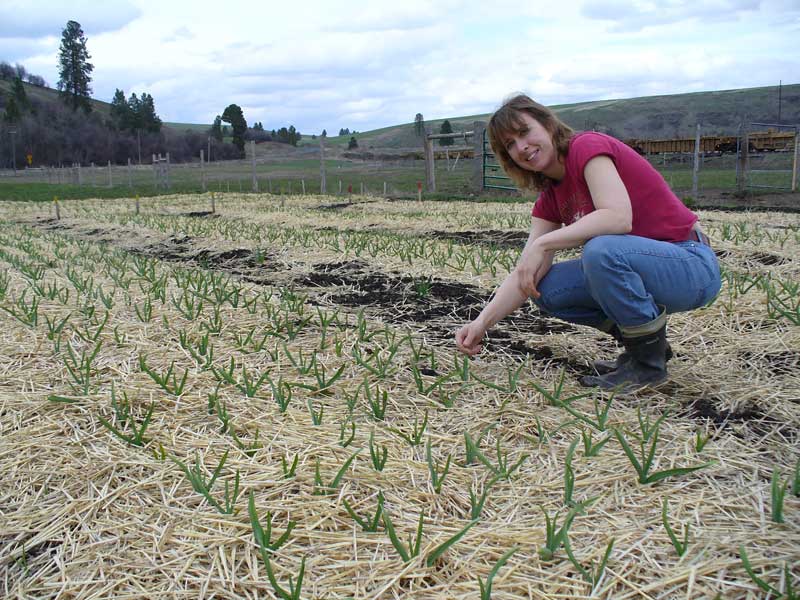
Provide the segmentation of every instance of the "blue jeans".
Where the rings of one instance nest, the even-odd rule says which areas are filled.
[[[566,321],[600,328],[610,320],[622,327],[633,327],[653,321],[661,312],[657,305],[664,305],[668,313],[687,311],[708,304],[717,294],[721,286],[719,266],[714,251],[708,246],[696,241],[671,243],[630,235],[602,235],[589,240],[584,246],[581,258],[554,264],[539,284],[540,298],[534,300],[541,310]]]

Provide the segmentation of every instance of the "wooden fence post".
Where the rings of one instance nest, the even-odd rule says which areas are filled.
[[[202,148],[200,151],[200,157],[201,179],[201,189],[202,193],[206,193],[206,178],[205,167],[204,152],[205,152]]]
[[[170,154],[168,151],[166,154],[166,182],[165,180],[166,188],[167,190],[171,190],[170,175]]]
[[[700,163],[700,124],[697,123],[694,149],[692,187],[692,198],[697,200],[698,194],[698,183]]]
[[[108,187],[113,189],[112,171],[111,161],[109,159],[108,162]]]
[[[739,142],[739,152],[737,166],[737,188],[740,193],[744,192],[746,185],[747,175],[749,168],[749,142],[748,133],[744,123],[742,123],[740,131]]]
[[[256,175],[256,169],[255,146],[255,140],[251,140],[250,148],[251,152],[251,162],[252,184],[252,192],[259,192],[258,181]]]
[[[479,121],[473,122],[473,150],[474,154],[473,161],[473,169],[472,184],[473,190],[477,193],[482,193],[484,189],[484,159],[483,142],[485,127],[485,122]]]
[[[797,191],[798,181],[798,169],[800,168],[800,164],[798,162],[798,155],[800,151],[800,130],[796,130],[794,138],[794,154],[793,159],[792,178],[791,191],[793,192]]]
[[[130,156],[127,160],[127,168],[128,182],[129,188],[133,188],[132,181],[132,172],[131,161]]]
[[[426,176],[426,192],[436,192],[435,177],[435,171],[433,145],[433,141],[428,138],[427,132],[424,139],[425,174]]]
[[[324,137],[320,136],[319,140],[320,144],[320,193],[324,196],[327,192],[326,171],[325,158]]]

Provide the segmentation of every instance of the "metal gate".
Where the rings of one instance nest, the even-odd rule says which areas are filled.
[[[482,162],[483,166],[482,175],[482,185],[483,189],[495,189],[517,191],[517,187],[513,183],[510,177],[507,176],[497,161],[487,137],[486,130],[483,131],[483,145]]]
[[[797,155],[798,125],[792,125],[765,123],[750,123],[740,135],[737,147],[737,181],[742,181],[747,188],[753,188],[783,190],[794,190],[797,184]]]

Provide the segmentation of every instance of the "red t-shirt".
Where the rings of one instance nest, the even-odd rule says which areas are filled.
[[[614,164],[629,195],[632,209],[632,229],[630,234],[657,240],[674,242],[686,240],[697,218],[672,191],[660,173],[645,159],[624,143],[610,136],[595,132],[583,132],[575,135],[570,140],[568,153],[564,160],[565,174],[562,180],[551,185],[542,192],[533,207],[532,215],[554,223],[571,224],[595,209],[584,174],[585,166],[590,159],[602,155],[610,157]]]

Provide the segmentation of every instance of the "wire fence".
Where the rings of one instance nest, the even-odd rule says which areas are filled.
[[[231,192],[253,192],[280,194],[318,194],[322,192],[321,160],[306,156],[295,159],[243,160],[206,163],[103,165],[48,167],[17,170],[0,170],[0,200],[8,196],[4,184],[34,184],[45,193],[49,188],[63,197],[150,195],[166,193]],[[797,159],[792,151],[748,152],[744,182],[740,182],[742,157],[735,154],[699,153],[697,164],[697,194],[742,190],[756,191],[771,190],[788,191],[797,185]],[[418,197],[426,176],[424,160],[360,160],[333,156],[325,160],[326,185],[325,192],[330,195],[365,194],[399,197]],[[425,197],[474,196],[474,159],[459,159],[435,159],[436,194],[425,193]],[[679,196],[693,195],[695,161],[692,153],[664,153],[645,156]],[[508,196],[519,196],[517,191],[502,189],[485,192]]]

